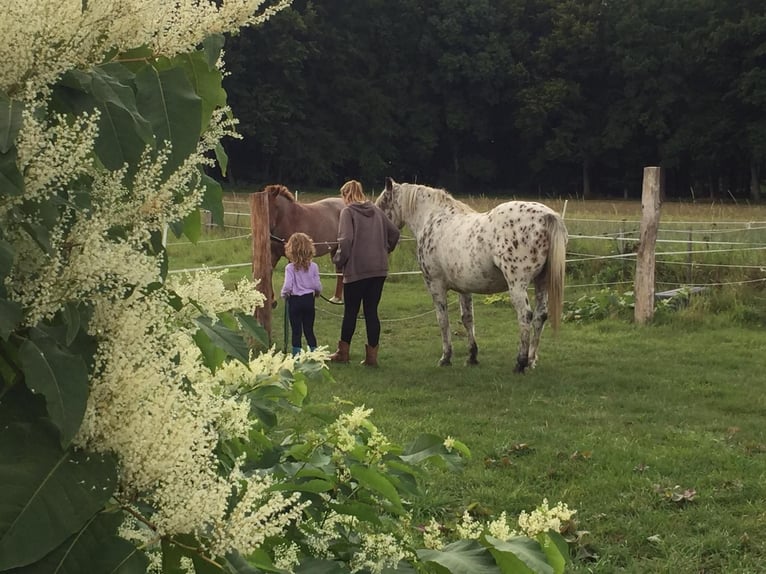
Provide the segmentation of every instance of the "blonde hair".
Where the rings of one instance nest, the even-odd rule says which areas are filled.
[[[367,199],[364,193],[362,185],[358,180],[348,180],[340,189],[341,196],[347,203],[360,202],[358,203],[365,202]]]
[[[296,232],[291,235],[285,246],[285,253],[288,259],[299,269],[308,269],[313,257],[317,254],[315,248],[312,238],[306,234],[301,232]]]

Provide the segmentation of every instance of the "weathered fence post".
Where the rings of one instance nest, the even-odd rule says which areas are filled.
[[[272,341],[271,323],[273,294],[272,281],[272,267],[270,246],[268,198],[266,194],[262,192],[251,193],[250,202],[250,215],[252,239],[252,276],[254,281],[260,280],[259,289],[266,298],[264,306],[255,310],[254,316],[267,332],[270,346]]]
[[[638,247],[634,292],[635,298],[634,318],[637,323],[644,324],[653,318],[654,312],[655,280],[655,249],[660,216],[661,192],[661,167],[645,167],[643,176],[642,199],[642,218],[640,224],[640,239]]]

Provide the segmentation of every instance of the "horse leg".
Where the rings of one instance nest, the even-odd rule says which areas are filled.
[[[343,275],[341,269],[336,268],[336,283],[334,295],[331,301],[339,303],[343,301]]]
[[[469,341],[469,356],[467,360],[467,365],[474,365],[478,364],[477,353],[478,355],[478,349],[475,337],[473,310],[472,294],[468,293],[459,295],[461,314],[461,321],[467,333]]]
[[[516,310],[520,333],[520,342],[517,357],[517,364],[514,372],[524,373],[529,364],[529,354],[530,324],[532,320],[532,312],[527,295],[526,289],[526,285],[520,282],[509,283],[509,293],[511,302]]]
[[[542,273],[535,280],[535,292],[536,304],[532,319],[532,335],[528,355],[530,368],[535,368],[538,357],[538,352],[540,340],[543,329],[548,313],[548,293],[546,287],[546,280]]]
[[[429,286],[437,316],[438,323],[440,327],[442,336],[442,355],[439,361],[439,366],[451,366],[452,347],[447,304],[447,294],[446,290],[440,289],[434,289]]]

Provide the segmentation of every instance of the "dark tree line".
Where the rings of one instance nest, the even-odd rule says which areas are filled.
[[[761,0],[336,0],[321,2],[295,0],[294,5],[257,29],[245,31],[227,43],[229,101],[240,121],[243,140],[229,144],[231,177],[239,181],[335,186],[353,176],[375,187],[385,176],[443,186],[453,191],[534,193],[556,195],[639,197],[643,166],[664,166],[668,197],[759,199],[760,172],[766,163],[766,4]]]

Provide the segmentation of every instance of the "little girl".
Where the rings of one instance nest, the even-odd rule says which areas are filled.
[[[302,333],[304,334],[310,350],[314,350],[317,345],[316,337],[314,333],[315,309],[315,297],[321,293],[322,287],[320,280],[318,266],[312,260],[316,253],[312,239],[304,233],[298,232],[291,235],[285,246],[285,253],[290,262],[286,265],[284,282],[281,292],[281,297],[286,299],[290,324],[292,332],[292,355],[297,355],[301,349]]]

